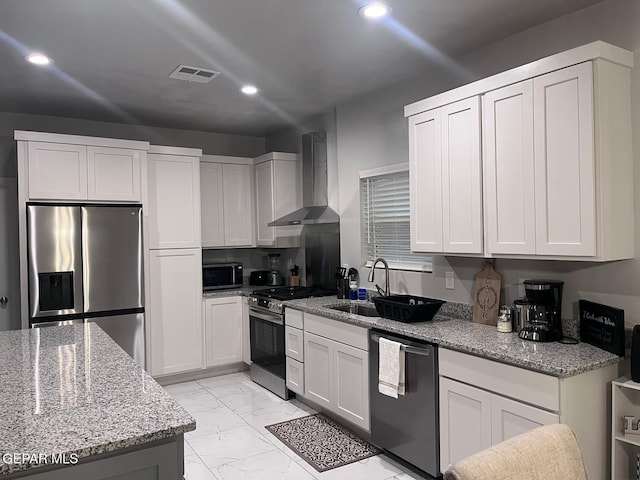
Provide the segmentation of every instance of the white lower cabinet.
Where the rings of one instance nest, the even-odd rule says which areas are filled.
[[[324,407],[368,432],[370,427],[369,410],[369,364],[367,346],[367,329],[310,314],[304,314],[304,397]],[[342,343],[347,341],[352,344]]]
[[[445,470],[451,465],[468,456],[508,439],[537,427],[550,424],[559,423],[559,415],[512,400],[490,392],[449,379],[440,377],[440,389],[441,467]]]
[[[207,298],[204,303],[205,307],[205,367],[212,367],[226,365],[243,361],[242,338],[242,327],[243,313],[241,296],[227,297]]]
[[[286,356],[291,358],[299,362],[304,362],[303,330],[287,325],[285,328],[285,344]]]
[[[242,348],[243,362],[250,366],[251,362],[251,358],[250,335],[250,328],[249,313],[248,308],[247,297],[242,297]]]
[[[559,415],[497,395],[492,395],[491,400],[491,437],[493,445],[536,428],[540,426],[559,423]]]
[[[440,436],[441,470],[445,471],[450,465],[472,454],[491,446],[491,394],[483,390],[442,377],[440,377]]]
[[[369,363],[368,352],[335,341],[334,366],[334,411],[341,416],[368,431],[370,420],[369,415]]]
[[[304,396],[304,363],[298,361],[288,357],[286,359],[286,387],[297,394]]]
[[[333,346],[335,342],[326,338],[311,333],[305,332],[304,337],[305,363],[304,361],[305,379],[305,397],[329,409],[333,410],[333,383],[332,379],[334,350]]]
[[[535,428],[548,424],[563,423],[572,428],[579,442],[589,478],[609,479],[608,434],[611,425],[607,414],[609,410],[608,385],[617,377],[620,366],[615,364],[567,377],[558,377],[439,347],[440,449],[441,470],[446,471],[449,466],[474,453]]]
[[[150,281],[150,303],[148,307],[147,326],[150,332],[150,373],[155,376],[180,373],[202,368],[201,273],[201,249],[170,249],[168,250],[151,250],[149,275]]]

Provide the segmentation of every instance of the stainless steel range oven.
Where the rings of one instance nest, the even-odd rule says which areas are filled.
[[[285,361],[286,363],[285,343],[284,300],[296,299],[333,294],[334,292],[308,287],[284,287],[254,291],[248,299],[250,327],[251,364],[250,371],[251,379],[284,399],[289,399],[293,395],[286,387]]]

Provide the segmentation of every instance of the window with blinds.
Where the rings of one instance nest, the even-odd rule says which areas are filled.
[[[387,261],[390,267],[394,269],[424,271],[432,271],[432,258],[423,254],[413,254],[410,249],[409,175],[407,164],[402,164],[394,166],[360,172],[363,254],[366,265],[370,266],[376,258],[381,257]]]

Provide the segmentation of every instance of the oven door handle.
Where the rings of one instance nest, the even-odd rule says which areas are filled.
[[[249,316],[258,318],[274,324],[280,325],[284,325],[284,319],[279,316],[279,315],[263,313],[253,309],[249,309]]]

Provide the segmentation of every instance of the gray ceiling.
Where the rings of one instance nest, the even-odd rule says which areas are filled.
[[[322,112],[346,100],[425,72],[433,60],[428,50],[432,47],[449,55],[458,55],[545,21],[595,3],[600,0],[387,0],[393,9],[392,18],[378,24],[357,16],[358,0],[0,0],[0,111],[40,114],[197,130],[256,135],[263,135]],[[188,83],[167,77],[180,63],[223,72],[209,84]],[[26,63],[23,58],[31,50],[43,51],[56,62],[43,69]],[[252,82],[262,90],[257,97],[246,97],[238,91],[241,83]]]

